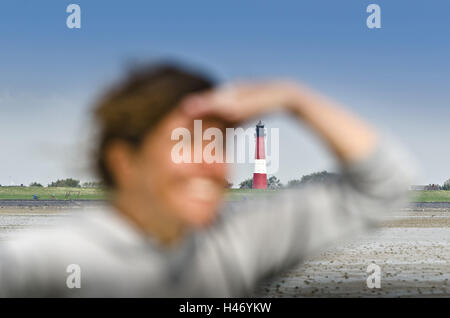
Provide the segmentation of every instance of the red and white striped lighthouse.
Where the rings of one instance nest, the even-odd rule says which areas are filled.
[[[253,189],[267,189],[267,177],[265,155],[265,138],[264,125],[260,120],[256,126],[256,139],[255,160],[255,164],[253,178]]]

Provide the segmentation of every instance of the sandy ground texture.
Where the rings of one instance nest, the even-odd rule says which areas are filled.
[[[416,211],[400,211],[385,221],[382,228],[372,232],[342,243],[319,254],[273,280],[262,285],[255,296],[270,297],[450,297],[450,211],[446,209],[432,209]],[[380,267],[380,288],[368,288],[367,279],[372,272],[367,273],[368,265],[374,263]]]
[[[450,297],[450,206],[428,205],[426,207],[416,206],[396,213],[386,220],[380,229],[340,243],[322,252],[300,264],[294,269],[282,274],[272,281],[263,283],[255,295],[263,297],[426,297]],[[80,212],[80,207],[64,208],[27,206],[17,207],[3,206],[0,210],[0,241],[11,239],[25,229],[43,228],[56,224],[62,218]],[[368,288],[366,281],[369,275],[366,268],[372,263],[378,265],[381,271],[380,280],[381,288]]]

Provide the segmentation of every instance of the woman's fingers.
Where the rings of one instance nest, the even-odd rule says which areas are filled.
[[[206,93],[190,95],[183,100],[181,106],[184,112],[190,116],[193,117],[214,116],[223,117],[235,117],[239,112],[236,106],[239,102],[233,95],[232,91],[219,89],[215,91]]]
[[[208,111],[211,106],[207,104],[206,100],[208,100],[206,98],[201,95],[193,95],[186,97],[182,102],[181,107],[184,112],[188,115],[192,117],[199,117],[204,115],[204,113]]]

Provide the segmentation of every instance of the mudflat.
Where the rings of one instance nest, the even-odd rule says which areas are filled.
[[[381,227],[378,229],[341,242],[304,261],[293,269],[280,275],[274,279],[263,283],[254,295],[261,297],[423,297],[450,297],[450,209],[439,204],[435,206],[429,204],[425,207],[411,207],[395,213],[386,218]],[[89,209],[95,209],[95,206],[83,207],[76,205],[59,207],[49,206],[42,207],[37,206],[3,206],[0,210],[0,242],[12,239],[26,229],[38,229],[53,226],[68,216],[80,213],[89,213]],[[381,288],[368,288],[366,281],[369,275],[367,268],[372,262],[380,267]]]
[[[270,281],[263,284],[257,292],[257,296],[268,297],[450,297],[450,210],[437,208],[436,209],[415,211],[413,210],[399,211],[385,220],[380,228],[347,241],[341,242],[309,259],[295,268]],[[381,288],[369,288],[366,281],[370,274],[366,270],[372,262],[381,268],[380,276]]]

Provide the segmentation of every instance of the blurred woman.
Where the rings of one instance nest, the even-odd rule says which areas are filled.
[[[375,224],[381,213],[397,206],[406,194],[409,175],[398,155],[398,150],[387,145],[371,127],[340,107],[298,83],[277,81],[235,84],[226,88],[217,88],[209,78],[201,74],[176,65],[154,65],[131,75],[105,95],[94,109],[100,132],[96,159],[101,176],[111,190],[112,198],[107,207],[87,213],[57,230],[34,234],[9,242],[1,250],[0,295],[67,296],[248,296],[262,279],[290,268],[318,249],[348,235]],[[173,130],[182,126],[192,132],[194,119],[203,119],[203,130],[214,127],[224,130],[250,118],[275,111],[284,110],[316,132],[334,153],[341,166],[340,178],[333,183],[280,192],[267,198],[248,200],[232,204],[223,201],[228,167],[223,163],[174,163],[170,155],[175,142],[171,137]],[[66,270],[71,263],[81,270],[80,288],[68,288]]]

